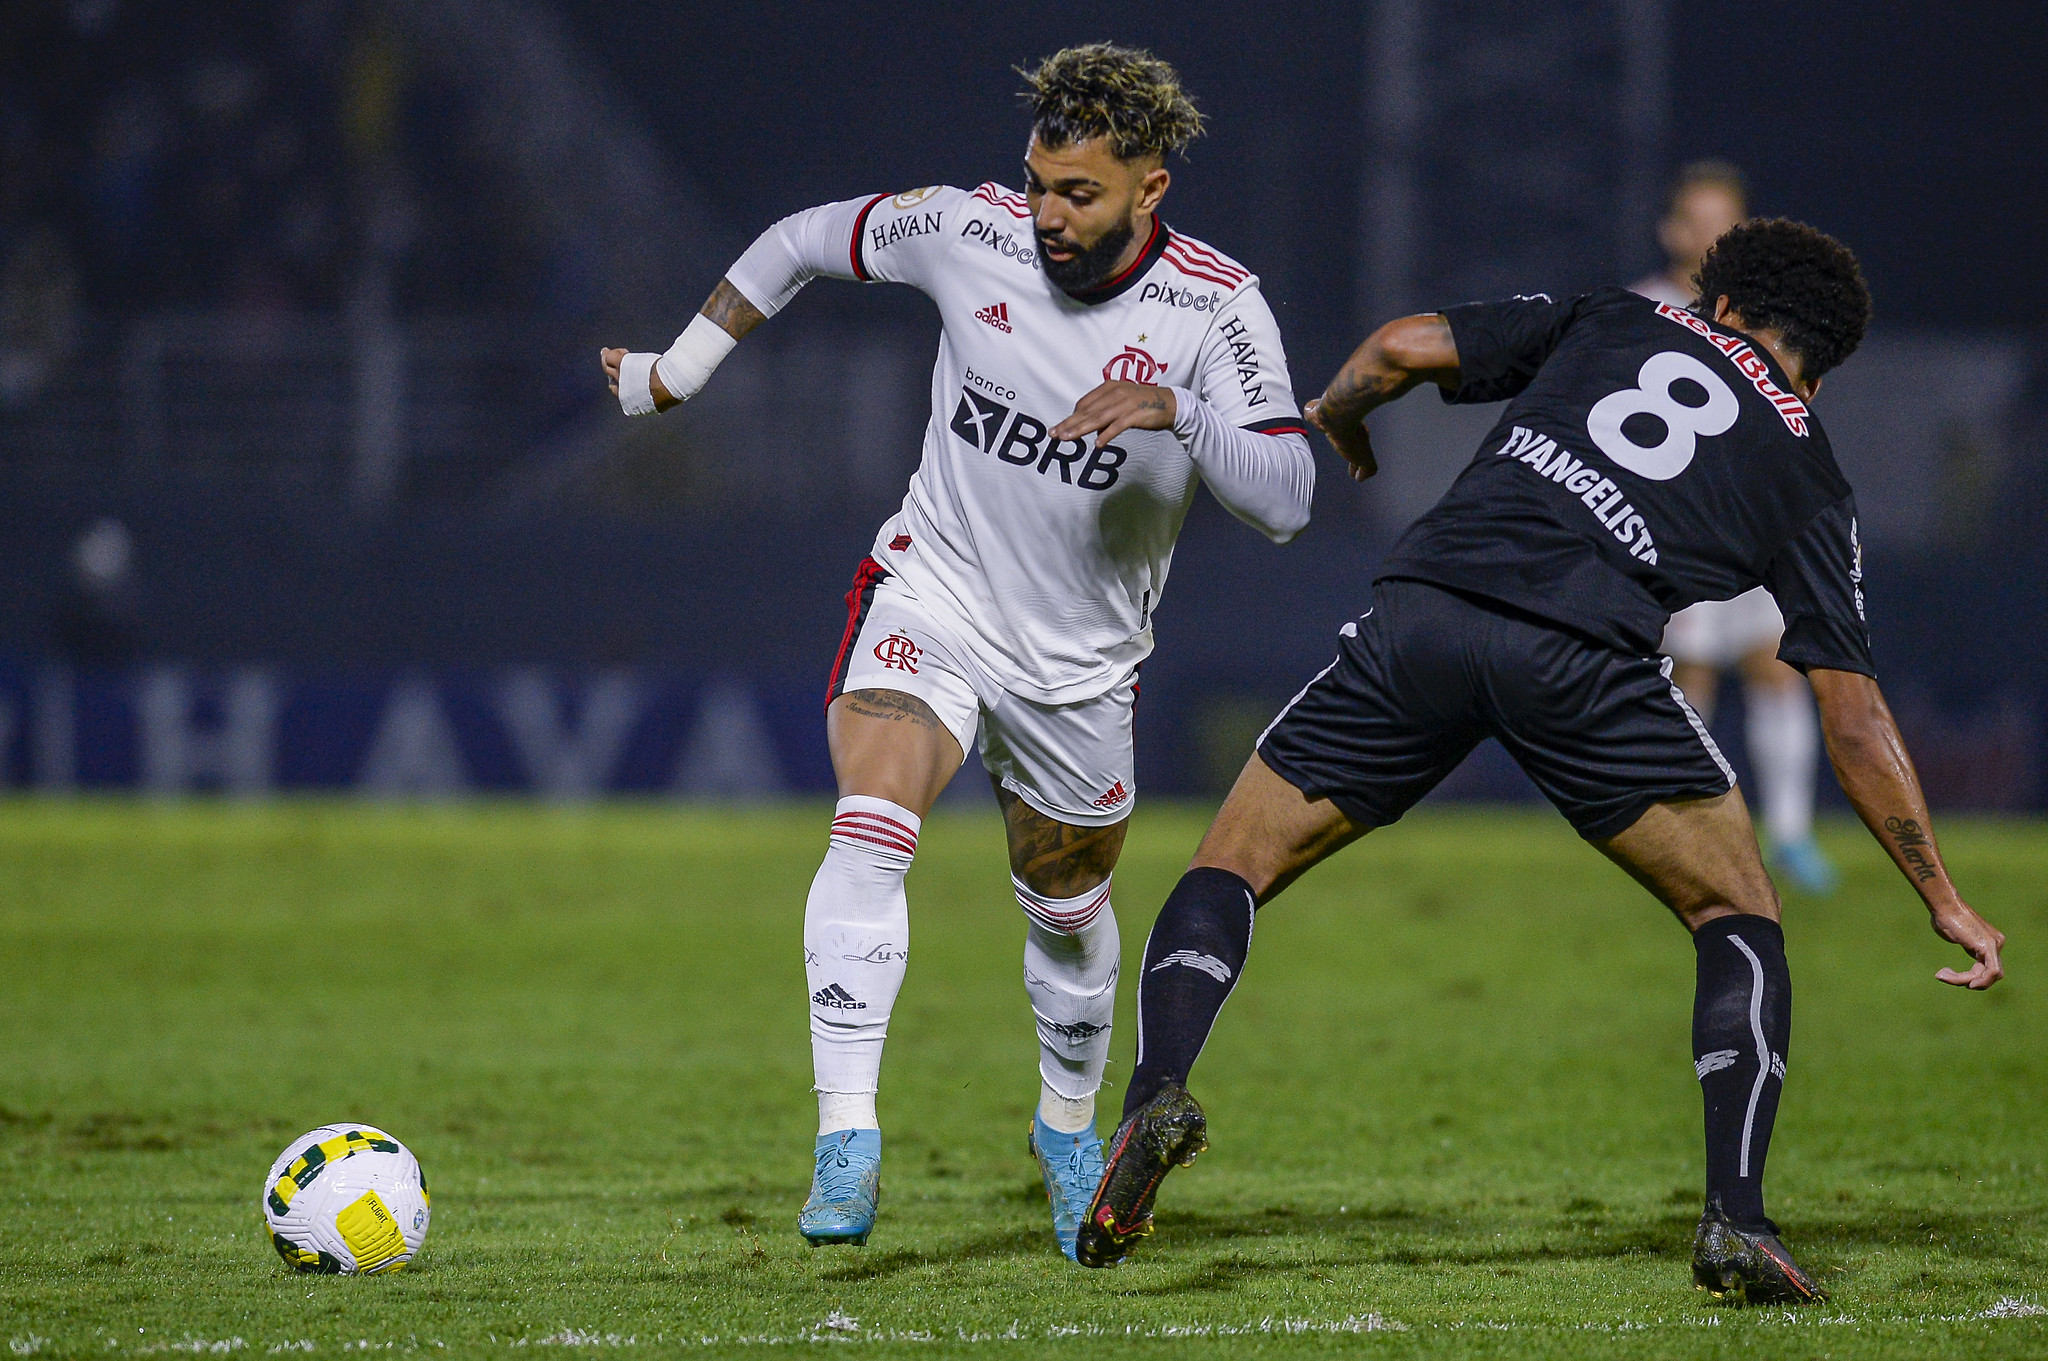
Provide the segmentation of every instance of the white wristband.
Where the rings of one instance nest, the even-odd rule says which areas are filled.
[[[717,367],[737,345],[737,340],[711,319],[700,314],[694,318],[668,351],[656,361],[655,370],[669,395],[686,402],[701,391]]]
[[[629,416],[653,414],[656,409],[650,386],[649,376],[659,356],[649,353],[629,353],[620,361],[619,370],[618,395],[622,411]]]

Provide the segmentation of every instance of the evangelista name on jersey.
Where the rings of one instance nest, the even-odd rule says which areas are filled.
[[[1174,431],[1129,430],[1107,445],[1049,434],[1087,392],[1111,379],[1181,388],[1235,429],[1299,440],[1304,468],[1313,472],[1276,325],[1254,276],[1231,259],[1157,221],[1132,267],[1083,294],[1071,297],[1044,277],[1026,199],[1018,193],[988,183],[971,190],[933,187],[830,204],[782,220],[729,270],[730,282],[770,316],[814,275],[915,285],[936,302],[943,322],[921,462],[899,513],[880,528],[873,555],[956,633],[1004,687],[1044,704],[1093,698],[1122,682],[1152,648],[1151,616],[1163,591],[1175,541],[1201,472],[1186,443],[1186,412]]]

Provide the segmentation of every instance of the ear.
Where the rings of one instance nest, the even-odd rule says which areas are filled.
[[[1807,400],[1812,400],[1816,398],[1822,386],[1824,379],[1814,379],[1808,389]]]
[[[1148,214],[1155,211],[1170,185],[1171,175],[1162,165],[1147,172],[1138,185],[1134,206],[1139,211]]]
[[[1724,323],[1734,314],[1729,304],[1729,298],[1725,295],[1721,295],[1716,298],[1712,313],[1712,320],[1718,323]]]

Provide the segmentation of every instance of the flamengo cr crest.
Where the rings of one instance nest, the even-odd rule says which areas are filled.
[[[873,652],[886,669],[899,669],[917,675],[921,651],[914,642],[904,635],[893,633],[879,642]]]
[[[1152,385],[1169,365],[1157,360],[1146,351],[1134,345],[1127,345],[1124,350],[1109,361],[1103,369],[1104,381],[1123,381]]]

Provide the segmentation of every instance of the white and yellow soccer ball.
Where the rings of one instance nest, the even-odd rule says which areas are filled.
[[[298,1271],[335,1274],[375,1274],[401,1270],[422,1248],[429,1225],[431,1199],[417,1158],[389,1134],[365,1124],[324,1125],[293,1141],[274,1162],[263,1194],[263,1214],[274,1246],[286,1263]]]

